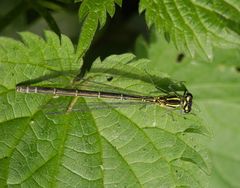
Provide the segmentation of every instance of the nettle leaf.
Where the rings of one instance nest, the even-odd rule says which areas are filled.
[[[154,24],[158,30],[164,33],[165,37],[173,41],[179,51],[183,51],[187,52],[192,56],[194,56],[196,51],[201,54],[202,53],[210,59],[213,58],[212,46],[232,47],[240,45],[240,31],[239,27],[240,23],[240,13],[239,9],[240,5],[240,1],[222,0],[215,0],[211,1],[205,0],[183,1],[185,0],[177,1],[166,1],[140,0],[140,12],[145,11],[146,19],[149,26]]]
[[[240,76],[239,69],[240,53],[239,49],[226,50],[218,49],[214,49],[215,56],[212,63],[210,64],[197,58],[193,59],[185,56],[181,62],[177,62],[177,58],[179,54],[173,46],[168,44],[158,37],[157,36],[155,43],[153,40],[151,43],[146,49],[140,49],[146,52],[147,50],[148,58],[152,59],[149,70],[151,70],[150,74],[156,74],[160,70],[168,73],[173,78],[177,78],[185,82],[194,97],[194,101],[193,108],[198,108],[197,113],[203,120],[213,133],[213,137],[211,142],[202,142],[208,147],[213,166],[212,168],[211,179],[209,187],[238,187],[240,175],[239,170],[240,166],[239,161],[240,152],[239,147],[240,121],[239,117],[240,111],[240,100],[239,96],[240,88]],[[137,53],[142,53],[142,51],[138,51]]]
[[[104,26],[107,18],[107,14],[108,14],[112,17],[114,15],[115,11],[115,3],[121,6],[122,0],[84,0],[81,5],[79,11],[79,18],[82,23],[83,21],[83,24],[80,35],[77,49],[76,53],[78,54],[78,57],[82,57],[85,53],[89,47],[93,38],[98,27],[100,24],[100,28]]]
[[[103,61],[97,58],[92,70],[82,82],[72,86],[73,72],[77,72],[77,64],[72,61],[75,57],[73,46],[67,37],[63,36],[60,44],[58,36],[48,31],[44,40],[35,35],[28,33],[22,33],[23,43],[6,38],[0,38],[0,74],[1,79],[0,93],[0,185],[5,186],[14,186],[31,187],[35,186],[48,187],[129,187],[178,187],[184,186],[193,187],[205,187],[207,174],[209,170],[207,156],[199,144],[200,140],[209,133],[197,115],[190,114],[186,115],[182,114],[178,110],[174,111],[167,110],[156,104],[148,105],[140,104],[120,106],[120,102],[114,106],[113,100],[66,97],[54,97],[50,95],[16,93],[15,88],[16,84],[30,79],[34,85],[46,86],[91,88],[95,90],[111,88],[115,91],[124,92],[134,92],[152,95],[156,92],[163,95],[162,91],[158,91],[152,81],[160,81],[166,84],[169,78],[162,78],[158,75],[149,80],[150,75],[146,73],[146,66],[149,66],[149,59],[136,59],[132,54],[114,55],[107,58]],[[65,113],[67,108],[72,101],[76,102],[71,112]],[[101,108],[97,109],[98,104],[101,104]],[[65,110],[60,111],[64,106]]]
[[[51,14],[48,9],[50,7],[43,6],[47,4],[49,5],[53,5],[51,6],[56,7],[58,6],[53,3],[46,2],[42,1],[43,2],[35,2],[30,5],[34,8],[35,12],[36,11],[44,18],[48,25],[59,37],[60,39],[61,35],[61,32],[59,27],[54,18]]]

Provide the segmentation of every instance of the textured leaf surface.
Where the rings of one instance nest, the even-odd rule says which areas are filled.
[[[170,37],[179,50],[183,50],[194,56],[195,51],[205,54],[211,60],[213,55],[212,49],[212,45],[228,47],[233,46],[240,46],[240,1],[236,0],[185,0],[175,1],[169,0],[159,1],[149,0],[140,0],[140,12],[145,11],[146,19],[149,26],[153,24],[157,27],[156,28],[164,33],[166,38]]]
[[[56,98],[46,95],[15,93],[15,87],[17,83],[31,79],[42,80],[38,85],[45,85],[63,87],[69,87],[71,74],[66,74],[78,69],[78,65],[73,63],[75,58],[74,50],[69,40],[63,36],[61,46],[56,35],[48,32],[46,36],[46,41],[30,33],[22,33],[23,43],[5,38],[1,38],[0,56],[1,60],[0,69],[0,123],[0,186],[45,187],[104,187],[175,187],[179,186],[200,187],[206,187],[206,174],[209,170],[207,156],[199,142],[208,132],[197,115],[190,114],[185,116],[178,111],[169,111],[156,105],[136,105],[125,108],[112,108],[108,100],[79,98],[74,106],[80,106],[83,110],[79,112],[52,114],[46,113],[49,109],[48,104],[52,105],[51,110],[59,109],[59,105],[67,107],[73,98],[69,97],[62,97]],[[145,59],[136,60],[132,54],[125,54],[117,56],[111,56],[102,62],[97,59],[91,72],[81,86],[96,89],[96,81],[104,83],[99,86],[104,90],[108,88],[106,84],[111,85],[114,91],[125,91],[152,94],[157,91],[146,71],[146,67],[150,62]],[[97,101],[107,107],[100,110],[90,110],[88,102]],[[161,74],[153,78],[165,83],[165,79],[160,79]],[[106,81],[109,76],[113,77],[112,81]],[[58,76],[49,76],[61,72]]]
[[[151,67],[149,69],[156,74],[160,71],[166,72],[171,76],[186,82],[186,84],[192,92],[194,97],[194,105],[195,109],[202,117],[207,126],[211,128],[213,136],[211,142],[203,143],[208,147],[212,163],[213,164],[210,183],[209,187],[238,187],[240,184],[239,161],[240,152],[239,147],[240,121],[239,117],[240,111],[240,100],[239,96],[240,88],[240,75],[238,67],[239,67],[240,56],[239,49],[231,50],[225,50],[215,49],[214,52],[216,55],[213,60],[213,63],[203,62],[197,58],[193,60],[185,56],[181,63],[177,63],[177,57],[179,53],[175,50],[173,46],[167,44],[159,38],[143,51],[147,51],[148,56],[152,61]],[[137,52],[142,54],[142,50]]]
[[[77,52],[77,57],[82,57],[82,55],[86,52],[90,45],[93,39],[95,33],[99,24],[101,28],[102,27],[104,26],[106,21],[107,15],[108,13],[111,17],[114,15],[115,11],[115,3],[119,5],[120,6],[122,2],[122,0],[84,0],[81,5],[79,11],[79,18],[83,23],[82,29],[80,35],[77,49],[76,54]]]

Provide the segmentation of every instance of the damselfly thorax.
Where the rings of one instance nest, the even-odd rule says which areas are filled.
[[[187,91],[185,91],[183,95],[184,96],[179,96],[169,95],[156,97],[154,98],[155,102],[164,107],[177,108],[178,108],[182,109],[185,113],[189,113],[191,110],[192,105],[192,101],[193,97],[192,94]]]
[[[17,86],[15,91],[22,93],[30,93],[47,94],[51,94],[57,96],[74,96],[91,97],[115,99],[124,100],[140,101],[145,102],[152,103],[162,106],[160,107],[171,108],[177,108],[182,109],[184,113],[188,113],[191,111],[193,95],[187,91],[185,91],[183,95],[170,95],[170,94],[159,96],[149,96],[131,95],[118,93],[110,92],[102,92],[87,90],[70,89],[56,88],[43,87],[27,86]]]

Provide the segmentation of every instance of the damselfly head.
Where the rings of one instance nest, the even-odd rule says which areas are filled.
[[[191,111],[192,105],[192,101],[193,97],[192,94],[187,91],[186,91],[184,95],[183,104],[183,109],[185,113],[189,113]]]

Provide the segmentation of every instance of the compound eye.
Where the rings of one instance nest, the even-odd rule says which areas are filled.
[[[188,102],[193,100],[192,99],[193,97],[191,93],[187,93],[186,99]]]
[[[192,101],[193,97],[191,93],[187,92],[186,92],[184,96],[185,96],[184,99],[183,105],[183,109],[185,113],[189,113],[191,111]]]
[[[187,105],[184,106],[184,111],[185,113],[189,113],[191,110],[191,106],[187,104]]]
[[[187,98],[186,100],[186,104],[185,102],[184,108],[183,108],[185,113],[189,113],[191,110],[192,103],[192,99],[190,97],[189,101]]]

